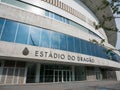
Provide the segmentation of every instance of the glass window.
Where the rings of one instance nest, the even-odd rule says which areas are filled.
[[[95,51],[94,55],[98,57],[99,55],[98,51],[99,53],[98,47],[95,43],[94,46],[94,53]]]
[[[103,54],[102,52],[104,58],[108,58],[107,57],[106,49],[103,47],[102,46],[102,50]]]
[[[89,33],[89,30],[83,26],[73,21],[69,20],[69,24],[85,32]]]
[[[62,16],[58,15],[59,19],[59,21],[62,21],[63,16],[62,18]]]
[[[29,43],[30,45],[39,46],[40,38],[41,28],[33,27],[31,27],[30,32],[29,39]]]
[[[65,23],[69,24],[69,20],[65,18]]]
[[[29,26],[24,24],[19,24],[18,30],[16,38],[16,42],[19,43],[27,44],[28,37],[29,31]]]
[[[120,56],[117,54],[115,54],[113,58],[115,61],[120,62]]]
[[[104,49],[100,46],[99,45],[100,51],[100,55],[103,59],[105,57],[105,53]]]
[[[101,52],[101,57],[103,58],[107,58],[106,53],[106,52],[105,48],[104,48],[100,46],[99,47],[101,51],[100,54]]]
[[[59,20],[59,18],[57,14],[55,14],[54,17],[56,20]]]
[[[77,38],[75,38],[75,52],[80,53],[80,40]]]
[[[49,18],[49,11],[45,11],[45,16],[48,16]]]
[[[6,19],[0,18],[0,36],[1,34],[2,28],[5,20]]]
[[[59,21],[62,21],[62,17],[60,15],[54,14],[54,18]]]
[[[70,36],[67,36],[67,40],[68,44],[67,42],[68,46],[68,51],[70,51],[74,52],[74,38]]]
[[[97,55],[98,57],[102,57],[102,52],[100,51],[102,51],[100,47],[100,46],[97,45],[96,51],[97,49]]]
[[[30,5],[27,3],[22,2],[18,0],[1,0],[2,2],[16,6],[30,11],[31,12],[38,14],[44,15],[44,10],[41,9],[37,7]]]
[[[85,52],[89,55],[93,55],[91,54],[92,52],[91,47],[91,43],[90,42],[86,42],[86,46],[87,52]]]
[[[87,44],[86,41],[82,40],[81,41],[81,51],[83,54],[87,54],[87,50],[86,45]]]
[[[11,20],[6,20],[5,26],[2,34],[1,40],[5,41],[14,42],[14,40],[15,36],[18,23],[17,22],[9,21]]]
[[[28,69],[27,70],[26,83],[35,83],[36,73],[36,64],[34,63],[29,63],[27,67]]]
[[[15,65],[15,61],[7,61],[9,60],[5,61],[4,66],[7,67],[14,67]]]
[[[53,82],[53,74],[54,74],[53,70],[45,70],[45,82]]]
[[[64,17],[62,17],[62,22],[67,23],[65,24],[69,24],[69,20]]]
[[[91,47],[91,55],[96,56],[96,52],[95,45],[96,44],[90,43]]]
[[[66,23],[65,22],[65,18],[62,18],[62,22]]]
[[[59,44],[60,40],[60,36],[59,33],[55,32],[51,32],[51,48],[59,49],[60,43]]]
[[[51,48],[50,47],[50,31],[43,29],[41,35],[41,39],[40,46],[45,47]]]
[[[67,44],[66,35],[62,34],[60,34],[60,49],[63,50],[67,50]]]
[[[29,9],[31,7],[27,7],[29,6],[19,1],[13,0],[1,0],[2,2],[14,5],[18,7],[20,7],[24,9]]]
[[[49,17],[53,18],[53,13],[51,12],[49,12]]]

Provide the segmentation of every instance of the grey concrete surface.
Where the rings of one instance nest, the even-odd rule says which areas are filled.
[[[120,81],[80,81],[78,82],[68,82],[64,83],[66,82],[62,83],[35,83],[16,85],[0,85],[0,90],[120,90]]]

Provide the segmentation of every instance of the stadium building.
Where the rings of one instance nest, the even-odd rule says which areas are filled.
[[[101,0],[0,0],[0,84],[16,84],[39,83],[46,83],[51,82],[49,83],[55,82],[53,83],[61,82],[84,81],[84,80],[88,81],[105,80],[120,80],[119,73],[120,68],[120,64],[119,62],[120,58],[119,53],[115,49],[110,52],[110,49],[115,47],[117,38],[117,33],[113,31],[109,31],[102,28],[96,30],[94,24],[99,24],[97,23],[104,21],[103,16],[112,16],[112,11],[108,6],[103,10],[96,9],[102,4]],[[110,21],[106,21],[105,25],[108,27],[116,28],[115,20]],[[105,41],[102,43],[100,42]]]

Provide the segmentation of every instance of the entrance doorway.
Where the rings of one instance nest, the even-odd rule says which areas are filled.
[[[41,65],[40,76],[40,82],[67,82],[72,81],[72,67],[71,66],[59,65]]]
[[[70,74],[72,74],[71,70],[54,70],[54,74],[53,81],[56,82],[65,82],[73,80],[72,79],[72,75]]]

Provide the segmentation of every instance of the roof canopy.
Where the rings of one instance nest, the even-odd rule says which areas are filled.
[[[110,8],[111,7],[106,7],[106,8],[102,10],[98,10],[97,7],[99,7],[104,4],[101,2],[104,0],[80,0],[96,15],[96,16],[101,23],[104,19],[103,20],[103,15],[106,16],[113,16],[112,12]],[[116,45],[117,37],[117,32],[115,31],[109,31],[104,29],[106,34],[108,38],[108,42],[112,45],[115,46]],[[105,26],[107,27],[116,28],[116,24],[114,19],[110,20],[112,21],[106,21]]]

